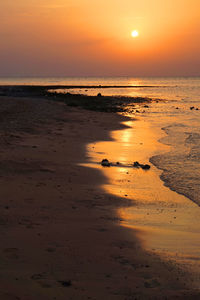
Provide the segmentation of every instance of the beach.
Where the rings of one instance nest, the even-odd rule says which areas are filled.
[[[194,300],[200,300],[200,96],[200,16],[200,1],[194,0],[115,1],[49,0],[13,1],[9,0],[1,2],[0,19],[1,46],[0,51],[0,281],[0,300]]]
[[[0,299],[18,299],[24,300],[35,299],[198,299],[199,293],[195,279],[187,268],[183,268],[176,259],[165,258],[146,249],[142,242],[142,232],[124,224],[126,220],[125,215],[120,215],[119,211],[129,209],[137,204],[127,195],[120,196],[108,191],[104,187],[109,184],[110,179],[105,176],[105,172],[111,172],[112,167],[104,170],[96,160],[96,167],[86,166],[93,161],[87,147],[94,147],[97,142],[102,141],[106,142],[113,141],[111,132],[118,130],[122,132],[129,127],[121,123],[129,121],[127,117],[114,113],[91,111],[76,107],[68,106],[63,103],[37,98],[17,98],[1,96],[1,172],[0,177],[1,191],[1,244]]]

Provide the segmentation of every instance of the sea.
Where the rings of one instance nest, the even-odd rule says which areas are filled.
[[[167,187],[185,196],[200,206],[200,77],[146,77],[142,78],[132,77],[78,77],[32,78],[22,77],[20,78],[0,78],[0,85],[35,85],[78,86],[72,89],[61,88],[57,91],[64,93],[68,92],[85,94],[90,95],[95,95],[100,92],[103,95],[111,95],[139,97],[149,97],[157,100],[140,112],[142,116],[162,129],[165,135],[159,142],[170,146],[170,152],[162,153],[150,158],[150,162],[163,171],[161,177]],[[96,85],[98,88],[88,88]],[[110,88],[104,88],[104,86],[110,86]],[[84,85],[84,89],[79,87]]]

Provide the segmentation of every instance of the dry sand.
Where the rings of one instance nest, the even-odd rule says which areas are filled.
[[[65,105],[44,100],[24,99],[10,99],[1,97],[0,116],[1,159],[0,166],[0,235],[1,239],[0,256],[0,299],[4,300],[79,299],[199,299],[200,295],[187,280],[188,274],[176,265],[144,250],[137,236],[137,232],[130,228],[123,227],[116,211],[123,206],[132,206],[132,202],[105,192],[101,186],[106,183],[106,179],[101,171],[79,165],[88,162],[86,146],[98,140],[110,140],[110,130],[122,129],[125,127],[119,123],[126,119],[116,114],[103,113],[86,111],[76,108],[70,108]]]

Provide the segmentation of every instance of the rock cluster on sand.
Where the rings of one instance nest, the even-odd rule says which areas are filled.
[[[141,168],[145,170],[149,170],[150,169],[150,165],[146,164],[140,164],[140,163],[136,161],[136,162],[133,163],[133,167],[137,168]]]
[[[195,110],[193,109],[198,110],[200,109],[193,107],[195,106],[191,106],[190,109],[191,110]]]
[[[116,164],[114,164],[110,162],[109,161],[108,159],[104,159],[101,161],[101,165],[104,167],[117,166],[121,165],[120,164],[120,162],[116,162]],[[138,168],[142,168],[144,170],[149,170],[151,168],[150,165],[146,164],[142,164],[136,161],[133,163],[133,167]]]

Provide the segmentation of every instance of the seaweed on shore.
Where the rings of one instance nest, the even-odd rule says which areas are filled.
[[[109,96],[90,96],[79,94],[72,94],[68,93],[64,94],[60,93],[53,92],[55,93],[48,93],[48,97],[52,97],[56,101],[61,101],[65,103],[69,106],[77,107],[81,107],[85,109],[96,111],[107,112],[124,112],[129,110],[129,106],[133,107],[135,103],[136,104],[141,103],[146,103],[151,101],[153,100],[149,98],[137,97],[131,97]]]

